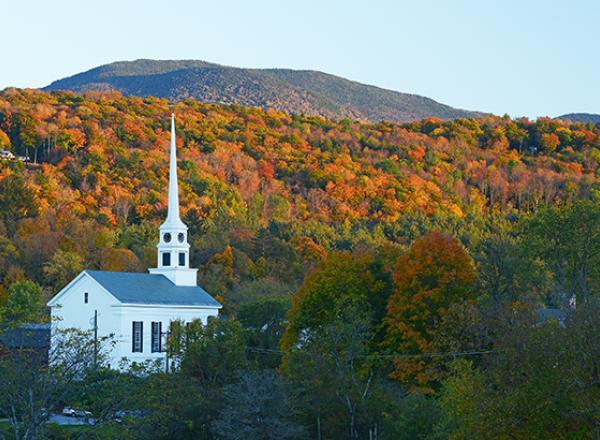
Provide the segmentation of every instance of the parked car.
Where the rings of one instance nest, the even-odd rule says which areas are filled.
[[[62,414],[66,416],[73,417],[88,418],[92,416],[92,413],[88,411],[81,409],[69,407],[65,407],[62,411]]]

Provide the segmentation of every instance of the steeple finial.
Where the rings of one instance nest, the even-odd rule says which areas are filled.
[[[176,146],[176,137],[175,130],[174,113],[172,113],[171,126],[170,153],[169,179],[168,202],[168,210],[167,217],[164,224],[181,225],[183,224],[180,218],[179,207],[178,186],[177,169]]]

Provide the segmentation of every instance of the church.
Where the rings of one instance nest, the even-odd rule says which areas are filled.
[[[166,219],[159,229],[159,241],[157,245],[157,267],[149,269],[149,273],[133,273],[84,270],[47,303],[51,310],[52,326],[51,338],[56,338],[59,329],[74,328],[94,333],[99,338],[111,336],[115,344],[109,355],[109,364],[116,369],[122,361],[131,362],[158,361],[164,366],[166,361],[166,336],[172,321],[178,320],[185,323],[200,319],[205,325],[208,318],[218,316],[221,305],[197,284],[197,270],[189,267],[188,227],[180,220],[174,116],[172,114],[171,127],[168,201],[168,211]]]

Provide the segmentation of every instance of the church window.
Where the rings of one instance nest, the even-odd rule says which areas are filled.
[[[87,304],[89,299],[89,295],[88,292],[85,292],[84,295],[84,303]]]
[[[171,240],[171,235],[170,233],[166,233],[163,235],[163,239],[165,243],[169,243]]]
[[[179,266],[185,266],[185,262],[186,258],[185,253],[181,252],[179,254]]]
[[[166,252],[162,254],[162,265],[165,266],[170,266],[171,264],[171,254],[168,252]]]
[[[132,321],[132,352],[143,352],[143,322],[139,321]]]
[[[152,322],[151,348],[151,352],[161,352],[162,350],[161,344],[162,328],[162,322]]]
[[[183,243],[185,238],[185,234],[183,233],[179,233],[178,236],[178,241],[181,243]]]

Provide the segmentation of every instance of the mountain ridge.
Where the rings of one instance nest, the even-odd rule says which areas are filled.
[[[568,120],[574,122],[591,123],[595,124],[600,123],[600,114],[585,113],[581,112],[582,113],[570,113],[559,116],[555,119]]]
[[[298,70],[274,68],[262,69],[232,67],[199,60],[158,60],[141,59],[133,61],[120,61],[100,66],[51,83],[43,90],[69,90],[81,93],[92,90],[116,90],[128,96],[155,96],[177,101],[189,98],[204,102],[271,108],[289,113],[316,115],[339,119],[347,117],[354,119],[371,122],[386,120],[397,122],[410,122],[430,117],[446,120],[479,116],[481,113],[454,108],[423,96],[399,92],[361,83],[327,73],[311,70]]]

